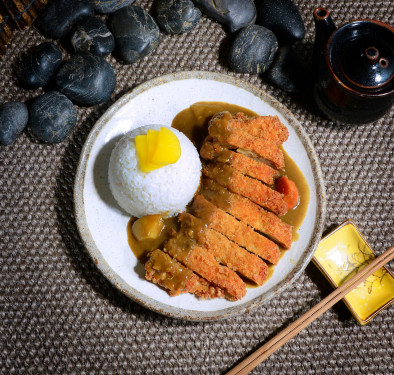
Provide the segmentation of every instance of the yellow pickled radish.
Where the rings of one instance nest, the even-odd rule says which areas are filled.
[[[137,155],[139,163],[140,163],[140,167],[142,170],[142,164],[144,164],[146,159],[147,151],[147,143],[146,136],[144,135],[138,135],[135,137],[136,151]]]
[[[153,153],[157,147],[158,138],[159,132],[158,130],[150,129],[148,130],[147,131],[147,143],[148,151],[147,149],[148,155],[148,160],[151,161]]]
[[[156,169],[158,169],[166,165],[176,163],[181,154],[181,150],[180,143],[176,135],[172,131],[164,127],[159,130],[149,129],[146,135],[139,135],[135,137],[136,150],[140,168],[142,172],[150,172]]]
[[[162,127],[159,133],[156,148],[151,158],[151,162],[155,164],[165,165],[172,164],[177,162],[181,155],[181,148],[180,143],[176,135],[168,128]]]
[[[162,167],[162,165],[158,165],[153,163],[149,161],[148,154],[148,148],[147,135],[138,135],[135,137],[136,151],[140,168],[142,172],[150,172],[154,170]]]

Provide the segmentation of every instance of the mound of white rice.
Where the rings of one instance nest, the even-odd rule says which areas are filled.
[[[179,140],[181,148],[181,155],[177,162],[146,173],[140,171],[134,139],[136,135],[146,134],[148,129],[160,130],[163,125],[146,125],[138,128],[124,135],[116,145],[111,154],[108,173],[110,188],[116,200],[123,209],[131,215],[135,217],[157,214],[162,214],[166,216],[173,216],[185,210],[186,205],[191,201],[199,186],[201,174],[201,164],[197,150],[190,140],[182,133],[172,127],[168,127],[175,133]]]

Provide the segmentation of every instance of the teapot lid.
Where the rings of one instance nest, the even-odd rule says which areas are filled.
[[[328,43],[328,53],[329,63],[335,75],[344,83],[348,86],[359,91],[383,90],[388,83],[394,80],[394,29],[388,25],[378,21],[372,20],[360,20],[345,25],[340,28],[333,34]]]

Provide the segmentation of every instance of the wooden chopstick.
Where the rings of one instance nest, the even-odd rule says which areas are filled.
[[[273,353],[296,335],[307,326],[330,308],[372,274],[387,263],[394,258],[394,247],[392,247],[374,260],[345,283],[338,288],[316,305],[281,332],[241,362],[227,373],[227,375],[244,375],[248,373],[267,358]]]

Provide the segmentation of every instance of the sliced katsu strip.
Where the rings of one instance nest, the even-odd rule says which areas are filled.
[[[265,139],[275,143],[280,144],[284,143],[288,138],[289,134],[287,129],[285,125],[281,123],[281,122],[277,116],[267,116],[249,117],[244,114],[240,112],[232,116],[231,122],[235,125],[234,126],[241,130],[246,131],[252,136]]]
[[[178,217],[184,230],[190,229],[198,244],[208,250],[219,263],[223,264],[259,285],[262,285],[268,274],[268,266],[263,260],[247,251],[228,239],[226,237],[205,225],[205,222],[188,213],[183,213]]]
[[[212,229],[222,234],[239,245],[244,247],[249,251],[268,261],[273,264],[277,264],[280,257],[280,251],[278,245],[256,232],[244,222],[239,221],[229,214],[214,205],[205,199],[202,195],[199,195],[194,198],[192,209],[194,214],[205,222],[209,223]]]
[[[241,130],[231,122],[232,117],[230,113],[224,112],[211,119],[209,127],[209,135],[216,141],[233,147],[230,148],[241,148],[253,152],[272,163],[276,168],[281,169],[285,167],[283,152],[279,149],[277,144],[268,140],[263,139],[252,136],[246,131]]]
[[[204,178],[202,181],[202,193],[206,199],[218,207],[251,226],[255,229],[263,233],[287,249],[290,249],[292,241],[292,226],[284,222],[274,214],[266,211],[247,199],[237,194],[232,193],[218,184],[214,180]]]
[[[216,142],[213,142],[207,137],[202,146],[200,153],[201,157],[208,160],[229,164],[233,168],[243,174],[259,180],[269,185],[274,184],[274,178],[279,172],[266,164],[240,153],[235,152]]]
[[[146,279],[151,281],[159,285],[167,290],[170,296],[176,296],[183,293],[191,293],[203,299],[212,298],[224,297],[224,292],[219,288],[213,286],[204,279],[200,277],[164,252],[158,249],[149,254],[147,262],[145,263]]]
[[[239,172],[225,164],[219,163],[215,164],[211,163],[203,166],[203,175],[212,179],[224,187],[235,193],[239,194],[251,200],[255,203],[273,212],[278,215],[284,215],[287,211],[287,205],[283,198],[282,194],[261,183],[261,182],[243,175]]]
[[[246,293],[246,288],[244,283],[242,280],[234,271],[227,267],[220,265],[210,253],[205,249],[199,246],[190,238],[181,232],[174,238],[169,240],[165,245],[163,250],[187,267],[208,281],[226,292],[226,298],[237,300],[242,298]]]

